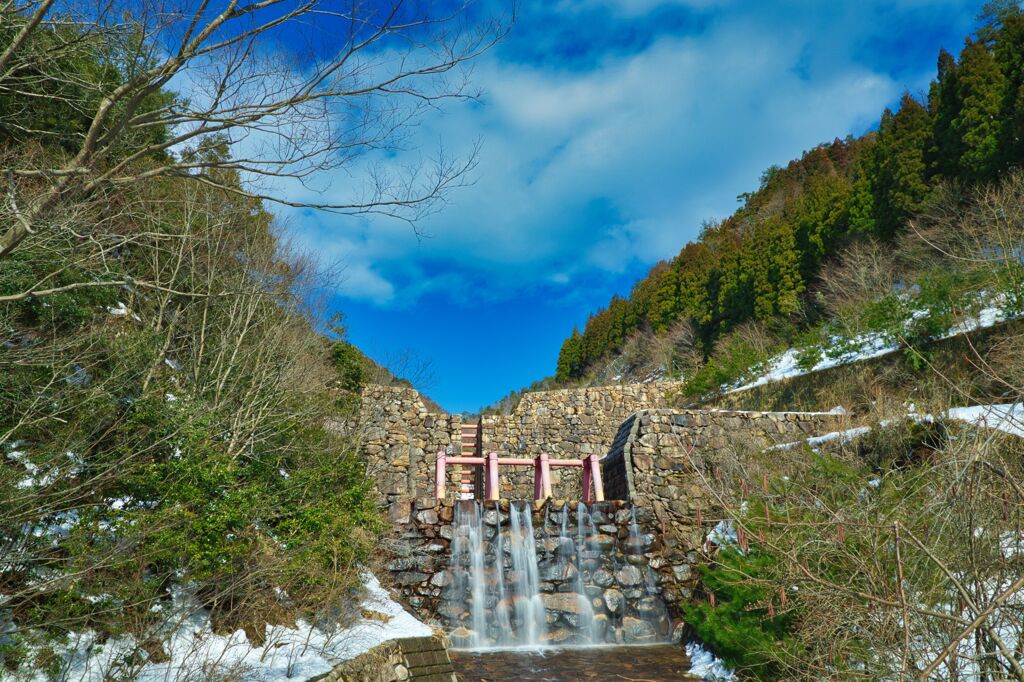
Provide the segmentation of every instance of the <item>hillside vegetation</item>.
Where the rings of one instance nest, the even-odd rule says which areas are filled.
[[[347,427],[365,381],[401,382],[346,341],[338,319],[326,316],[323,301],[337,283],[289,241],[265,206],[272,200],[252,180],[262,175],[299,177],[352,161],[362,147],[381,148],[413,116],[365,76],[359,51],[381,37],[417,31],[416,51],[447,21],[400,12],[352,16],[351,46],[319,64],[323,72],[287,74],[260,36],[301,20],[313,5],[289,9],[236,6],[212,10],[203,2],[191,17],[142,2],[103,6],[15,2],[0,7],[0,160],[6,195],[0,211],[0,679],[132,679],[146,667],[168,664],[165,679],[239,679],[246,674],[235,652],[202,652],[202,639],[244,631],[239,646],[257,651],[260,667],[292,669],[314,644],[265,641],[276,624],[321,641],[359,610],[361,571],[373,567],[382,523],[358,450],[360,433]],[[408,180],[406,196],[381,179],[360,204],[332,208],[353,213],[377,210],[383,194],[394,211],[426,206],[460,171],[449,169],[424,190]],[[375,74],[421,106],[415,76],[382,72]],[[426,74],[444,73],[481,46],[444,51],[444,62]],[[235,146],[253,135],[276,139],[263,151]],[[319,137],[317,124],[350,128]],[[184,95],[168,89],[170,80],[192,88]]]
[[[689,391],[693,396],[734,378],[773,352],[806,342],[808,330],[869,300],[883,299],[862,315],[862,322],[891,326],[918,306],[906,294],[921,292],[927,307],[951,287],[968,290],[942,272],[972,263],[950,257],[936,269],[948,240],[956,237],[1010,240],[975,243],[974,257],[1004,266],[997,284],[1010,290],[1009,306],[1019,305],[1019,234],[953,234],[992,204],[983,195],[1024,159],[1024,13],[1014,1],[988,4],[976,34],[966,40],[958,58],[943,50],[925,102],[905,93],[895,111],[884,110],[876,131],[818,146],[785,166],[767,169],[757,190],[741,195],[742,206],[725,221],[705,224],[697,241],[687,244],[674,259],[657,264],[626,298],[616,297],[562,344],[555,379],[558,385],[606,381],[626,371],[639,380],[653,369],[662,374],[691,376],[711,357],[713,365]],[[911,334],[926,335],[950,320],[947,310],[942,318],[928,317]],[[1020,181],[1013,181],[1005,193],[1020,191]],[[977,269],[973,268],[975,289],[980,288]]]

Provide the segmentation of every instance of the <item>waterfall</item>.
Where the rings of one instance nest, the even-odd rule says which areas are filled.
[[[597,631],[597,625],[593,607],[585,589],[584,574],[586,565],[585,556],[587,537],[593,534],[594,530],[589,510],[583,502],[579,502],[577,506],[576,570],[575,590],[578,596],[579,610],[578,614],[580,638],[582,644],[595,644],[600,643],[600,635]],[[563,516],[568,517],[567,511]]]
[[[449,593],[450,607],[447,612],[454,614],[469,610],[468,628],[452,635],[458,644],[474,648],[485,648],[491,646],[542,646],[545,633],[545,607],[540,596],[538,566],[530,505],[510,505],[508,530],[502,530],[500,507],[485,511],[479,502],[463,502],[456,506],[451,559],[453,578]],[[492,518],[494,527],[493,540],[488,540]],[[489,628],[489,616],[492,612],[495,623]]]
[[[511,633],[512,641],[507,643],[529,646],[540,646],[545,632],[545,607],[540,595],[537,557],[532,521],[532,510],[529,504],[521,504],[518,509],[514,503],[510,505],[510,550],[515,577],[511,581],[511,598],[513,602],[516,616],[515,630]]]
[[[670,632],[670,621],[656,576],[647,559],[655,536],[643,532],[634,507],[627,514],[621,504],[550,503],[541,516],[529,501],[499,502],[459,501],[454,507],[448,574],[434,583],[445,587],[435,593],[441,601],[437,610],[448,622],[454,645],[463,648],[524,647],[648,643],[666,639]],[[538,528],[533,527],[536,512]]]

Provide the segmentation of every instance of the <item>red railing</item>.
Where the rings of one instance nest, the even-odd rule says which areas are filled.
[[[437,455],[435,477],[435,497],[442,500],[445,496],[446,488],[446,466],[451,465],[474,465],[483,467],[485,492],[484,499],[490,501],[499,500],[499,466],[534,466],[534,500],[540,500],[552,497],[551,468],[556,467],[582,468],[582,484],[583,502],[604,501],[599,459],[596,455],[590,455],[583,459],[551,459],[545,452],[532,459],[526,458],[503,458],[493,451],[482,457],[448,456],[444,450],[440,450]]]

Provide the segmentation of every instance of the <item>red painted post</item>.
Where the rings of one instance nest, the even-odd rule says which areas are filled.
[[[542,477],[542,487],[543,499],[548,499],[552,497],[552,484],[550,467],[549,462],[549,457],[547,453],[541,453],[540,456],[541,471]]]
[[[538,500],[542,499],[542,494],[543,486],[540,455],[534,459],[534,500]]]
[[[497,501],[500,496],[499,483],[498,456],[496,452],[489,452],[487,455],[486,469],[485,473],[487,482],[486,489],[488,501]]]
[[[444,499],[445,495],[446,475],[446,451],[442,449],[437,452],[435,471],[435,499]]]
[[[547,453],[542,453],[534,459],[534,467],[535,485],[534,500],[540,500],[547,499],[552,497],[552,487],[550,473],[549,458]]]
[[[600,502],[604,502],[603,485],[601,474],[599,456],[591,454],[589,458],[589,467],[591,471],[591,478],[593,482],[594,490],[594,496],[596,501]]]
[[[590,491],[591,483],[591,468],[589,465],[590,455],[583,459],[582,488],[583,502],[589,505],[592,500]]]

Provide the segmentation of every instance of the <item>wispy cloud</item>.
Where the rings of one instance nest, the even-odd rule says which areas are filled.
[[[968,21],[974,5],[950,0],[840,3],[745,3],[649,0],[568,0],[543,11],[543,22],[562,21],[575,25],[579,42],[601,43],[613,14],[621,32],[643,28],[649,36],[635,51],[614,50],[584,65],[554,56],[548,60],[518,46],[515,30],[505,47],[476,64],[473,81],[486,92],[481,102],[447,107],[425,118],[413,133],[412,146],[435,147],[441,139],[453,153],[466,153],[477,140],[484,141],[474,184],[455,193],[446,208],[420,226],[432,236],[420,241],[405,225],[319,214],[294,217],[308,243],[324,254],[343,259],[350,270],[342,295],[383,305],[409,305],[428,292],[503,298],[542,286],[556,295],[571,290],[578,278],[617,272],[668,257],[695,236],[703,219],[726,216],[735,206],[735,195],[756,186],[758,175],[768,164],[782,162],[819,142],[869,127],[903,89],[922,90],[931,71],[917,63],[915,72],[895,72],[864,47],[878,41],[913,40],[920,27],[894,24],[894,20]],[[675,7],[702,15],[691,31],[666,21],[667,31],[643,18]],[[527,6],[520,28],[525,36],[543,30]],[[329,184],[342,189],[349,177],[338,174]],[[409,161],[401,153],[390,160],[398,165]]]

